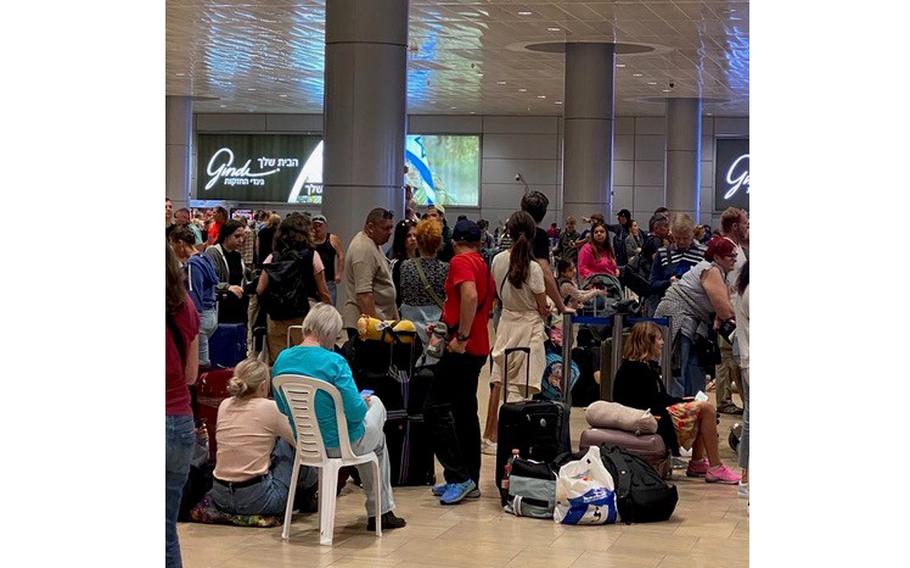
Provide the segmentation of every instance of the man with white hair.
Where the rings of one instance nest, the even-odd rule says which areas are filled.
[[[319,303],[312,307],[303,321],[303,342],[299,345],[283,350],[277,358],[272,370],[273,379],[283,374],[305,375],[336,386],[341,395],[352,450],[359,456],[375,451],[379,461],[379,479],[375,480],[370,463],[357,465],[366,495],[367,530],[374,531],[376,514],[381,514],[381,529],[403,528],[407,522],[393,513],[395,506],[390,479],[390,466],[383,429],[386,419],[386,409],[378,397],[359,393],[347,361],[333,350],[342,329],[342,319],[336,308],[324,303]],[[320,392],[316,394],[315,411],[327,453],[331,457],[340,457],[340,443],[334,404],[328,393]],[[274,397],[280,411],[290,417],[290,409],[282,394],[273,388]],[[382,483],[381,504],[375,501],[375,483]]]

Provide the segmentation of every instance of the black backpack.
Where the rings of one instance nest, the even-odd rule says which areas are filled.
[[[274,320],[281,321],[304,317],[309,311],[309,297],[316,297],[315,283],[312,265],[314,250],[308,249],[302,251],[292,250],[285,251],[282,255],[274,252],[272,262],[263,265],[263,269],[267,272],[269,281],[267,291],[263,298],[263,302],[266,312]]]
[[[599,447],[603,464],[613,476],[618,509],[621,520],[627,524],[664,521],[670,518],[678,501],[677,487],[665,484],[658,472],[649,464],[637,456],[627,452],[616,446],[609,446],[604,444]]]

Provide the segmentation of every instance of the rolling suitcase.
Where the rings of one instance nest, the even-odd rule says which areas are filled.
[[[218,325],[215,331],[209,339],[209,348],[211,367],[231,369],[246,357],[247,347],[246,337],[247,333],[247,327],[245,323],[223,323]]]
[[[571,447],[569,431],[569,405],[563,401],[554,401],[533,400],[513,403],[504,403],[499,409],[495,479],[503,507],[508,502],[508,491],[503,489],[502,484],[506,465],[512,454],[512,449],[517,449],[522,458],[551,463],[559,454],[569,451]],[[530,348],[522,347],[506,349],[504,355],[504,373],[502,393],[508,392],[508,358],[512,353],[521,352],[530,357]],[[526,385],[530,380],[530,365],[527,365]],[[567,392],[564,386],[562,392]]]
[[[214,464],[217,452],[216,430],[218,409],[222,401],[231,396],[227,389],[229,381],[233,375],[233,368],[226,369],[215,369],[202,373],[194,386],[194,394],[195,404],[193,410],[197,423],[205,423],[208,434],[210,458]]]
[[[423,409],[433,374],[432,367],[414,367],[414,359],[421,348],[415,334],[414,341],[408,344],[353,340],[355,344],[350,347],[356,352],[354,358],[359,372],[354,376],[359,388],[372,390],[385,406],[387,414],[384,430],[390,465],[390,478],[393,486],[410,486],[431,485],[435,483],[435,467],[431,436],[424,420]]]
[[[663,479],[670,479],[672,471],[672,466],[670,452],[659,434],[653,434],[637,435],[617,429],[590,428],[581,434],[579,447],[581,451],[586,451],[588,447],[601,445],[616,446],[643,459],[657,471]]]

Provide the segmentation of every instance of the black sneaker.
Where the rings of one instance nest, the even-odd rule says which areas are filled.
[[[388,530],[405,527],[407,522],[402,518],[395,516],[393,512],[390,511],[382,515],[381,520],[381,525],[383,530]],[[375,531],[376,528],[375,523],[375,517],[368,517],[367,530],[370,531]]]
[[[737,406],[731,402],[717,409],[718,413],[726,414],[731,415],[743,415],[743,409]]]

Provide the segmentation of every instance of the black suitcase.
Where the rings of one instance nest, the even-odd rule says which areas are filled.
[[[420,349],[415,338],[410,355],[399,356],[398,352],[390,353],[390,346],[383,345],[385,355],[386,369],[375,372],[375,360],[366,366],[368,370],[363,370],[354,378],[359,388],[372,390],[383,403],[388,413],[384,429],[386,440],[385,445],[390,464],[390,478],[393,486],[410,486],[431,485],[435,484],[435,466],[432,442],[428,426],[424,421],[423,408],[432,378],[432,367],[412,368],[413,354]],[[397,358],[406,365],[405,370],[387,363]],[[378,350],[373,356],[380,356]]]
[[[503,507],[508,501],[508,492],[502,488],[505,467],[512,454],[513,449],[517,449],[522,458],[546,462],[551,462],[560,454],[569,451],[571,447],[569,428],[569,406],[563,401],[530,400],[513,403],[505,403],[499,409],[495,479]],[[511,353],[521,352],[530,357],[530,348],[518,348],[506,349],[504,355],[504,376],[502,388],[503,397],[507,393],[508,367],[508,358]],[[530,366],[528,365],[526,383],[529,383]]]

